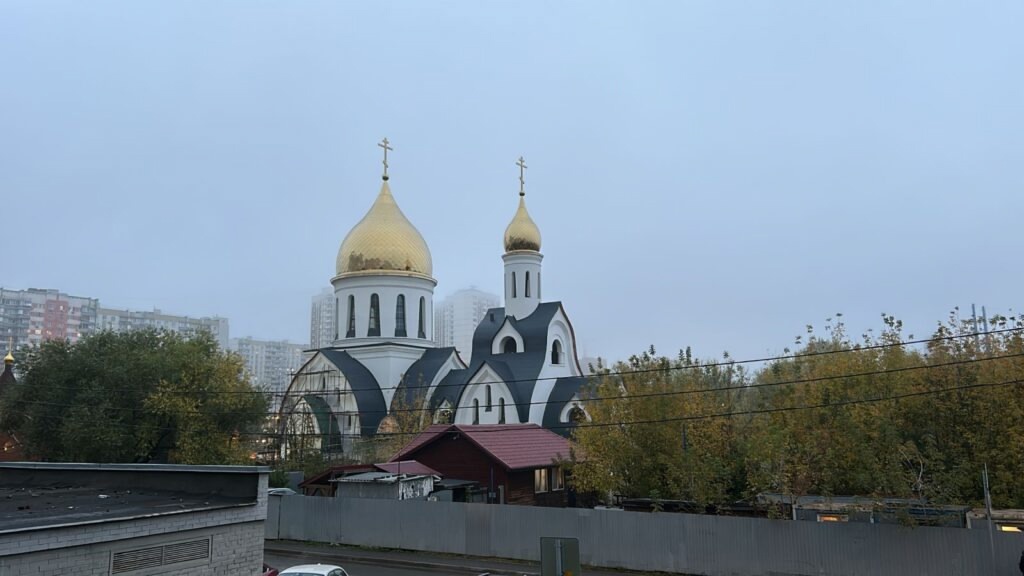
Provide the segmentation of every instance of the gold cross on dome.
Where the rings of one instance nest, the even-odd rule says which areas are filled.
[[[383,165],[384,166],[383,177],[384,180],[388,180],[388,174],[387,172],[388,168],[387,155],[388,151],[393,151],[393,148],[389,146],[389,142],[386,137],[377,145],[384,150],[384,154]]]
[[[519,176],[520,184],[520,196],[525,196],[524,185],[525,185],[524,172],[527,167],[524,160],[522,156],[520,156],[516,164],[520,169],[520,178]]]

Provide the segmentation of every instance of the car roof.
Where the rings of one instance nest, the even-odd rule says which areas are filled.
[[[290,573],[302,573],[300,572],[326,575],[333,570],[340,569],[340,566],[319,564],[309,564],[305,565],[299,565],[290,567],[280,572],[280,576],[286,576]]]

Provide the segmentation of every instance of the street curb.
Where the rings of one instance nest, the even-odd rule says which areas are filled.
[[[486,575],[499,576],[541,576],[536,572],[502,569],[497,569],[472,566],[387,558],[375,558],[371,557],[345,554],[345,552],[301,550],[285,547],[280,548],[267,544],[263,549],[278,555],[298,557],[318,557],[324,559],[336,559],[359,564],[379,564],[393,566],[427,569],[433,571],[472,573],[482,576]]]

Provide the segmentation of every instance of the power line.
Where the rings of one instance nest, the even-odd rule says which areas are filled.
[[[810,377],[799,379],[684,390],[675,390],[607,396],[582,397],[574,401],[581,404],[605,401],[620,401],[654,397],[664,397],[725,392],[739,390],[758,390],[764,388],[884,375],[957,366],[1024,357],[1024,352],[996,356],[959,360],[933,364],[919,365],[842,374]],[[425,408],[396,408],[388,410],[359,410],[353,414],[365,415],[430,412]],[[180,413],[213,416],[242,415],[251,413],[243,410],[217,411],[196,409]],[[29,400],[21,400],[16,403],[21,404],[73,408],[81,406],[76,404]],[[568,401],[545,400],[506,405],[512,407],[557,404],[568,404]],[[110,406],[103,409],[127,412],[137,412],[138,408]],[[263,416],[280,416],[280,411],[264,412]],[[349,414],[344,411],[336,414]]]

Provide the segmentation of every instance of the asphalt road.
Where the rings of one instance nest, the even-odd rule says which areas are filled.
[[[358,563],[349,561],[335,563],[341,566],[352,576],[418,576],[427,575],[436,576],[441,572],[422,568],[395,567],[368,563]],[[288,567],[305,563],[327,563],[331,561],[319,558],[304,559],[300,557],[277,555],[270,553],[265,553],[263,561],[280,570]]]

